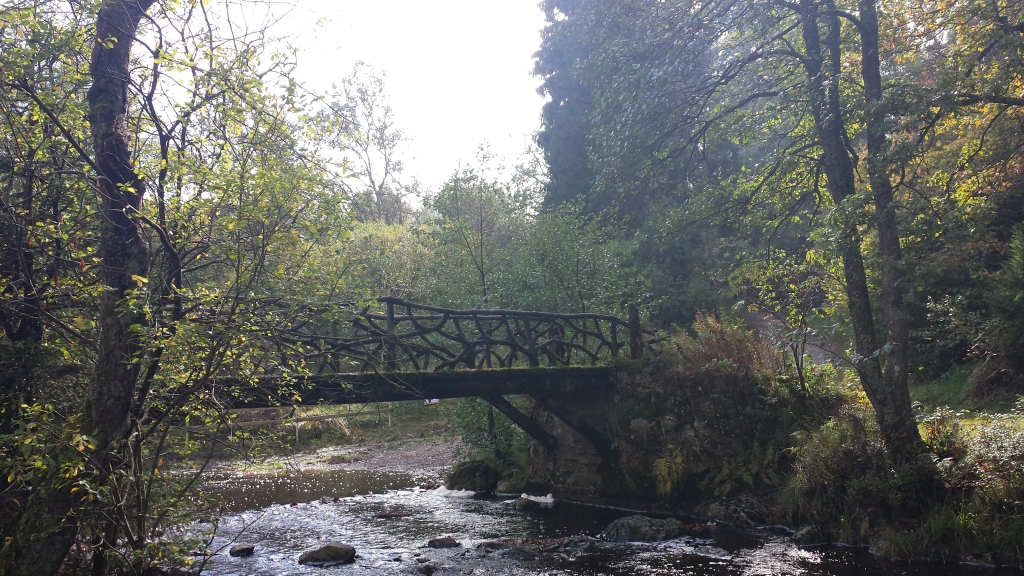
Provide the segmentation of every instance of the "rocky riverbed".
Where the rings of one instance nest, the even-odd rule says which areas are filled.
[[[682,575],[761,574],[851,575],[856,574],[1021,574],[1017,571],[984,569],[960,564],[888,563],[864,550],[838,547],[800,547],[789,537],[767,529],[729,527],[696,519],[660,520],[648,525],[619,521],[620,528],[604,531],[614,522],[634,512],[555,501],[553,505],[515,506],[516,495],[477,497],[436,487],[449,467],[450,452],[443,443],[420,442],[397,446],[364,445],[245,468],[227,467],[217,470],[206,487],[224,496],[225,514],[212,524],[195,527],[216,532],[202,566],[205,575],[375,574],[543,574],[547,575],[648,574]],[[336,562],[300,562],[304,555],[334,543],[353,546],[355,555]],[[231,555],[231,549],[245,549],[247,554]],[[657,542],[629,541],[664,538]]]

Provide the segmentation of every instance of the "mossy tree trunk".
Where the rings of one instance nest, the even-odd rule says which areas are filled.
[[[145,325],[146,313],[133,296],[147,278],[149,253],[140,227],[139,214],[146,186],[136,171],[131,153],[127,119],[130,53],[141,20],[155,0],[119,0],[106,2],[97,13],[96,43],[92,52],[90,70],[93,83],[88,93],[89,115],[101,201],[100,253],[102,260],[102,280],[105,287],[100,302],[99,351],[93,376],[83,404],[82,432],[90,436],[95,448],[88,463],[95,468],[92,480],[103,482],[112,454],[128,429],[128,419],[139,375],[143,333],[138,328]],[[71,492],[71,488],[55,476],[49,488],[36,492],[30,499],[15,538],[6,544],[3,556],[4,574],[8,576],[49,576],[57,573],[78,533],[76,515],[83,506],[79,496]]]

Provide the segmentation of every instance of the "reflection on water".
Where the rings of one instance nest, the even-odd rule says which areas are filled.
[[[288,504],[328,498],[342,498],[414,486],[413,474],[362,470],[334,470],[316,469],[298,471],[282,471],[271,474],[252,474],[211,475],[206,482],[206,488],[222,495],[226,511],[235,512],[262,508],[277,504]]]
[[[212,549],[220,552],[210,558],[203,573],[213,575],[255,575],[334,574],[355,575],[416,573],[423,560],[439,567],[439,574],[635,575],[835,575],[917,575],[1022,574],[1012,570],[990,571],[955,565],[945,566],[926,563],[889,563],[858,549],[830,547],[809,550],[796,547],[788,539],[721,531],[711,540],[688,537],[656,545],[610,546],[600,543],[574,548],[561,548],[544,540],[537,560],[529,562],[509,551],[491,553],[474,547],[484,540],[541,538],[558,539],[576,535],[597,535],[608,523],[628,512],[561,503],[549,510],[517,511],[499,500],[446,498],[433,491],[419,489],[413,475],[362,471],[309,471],[258,477],[214,477],[210,486],[222,494],[232,513],[220,521]],[[346,542],[356,547],[358,554],[356,564],[326,569],[297,565],[299,553],[331,541]],[[424,547],[428,539],[449,535],[463,543],[458,549],[436,550]],[[251,558],[230,558],[226,549],[238,542],[255,543],[257,553]]]

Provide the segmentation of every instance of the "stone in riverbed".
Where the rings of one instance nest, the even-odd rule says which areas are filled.
[[[462,545],[453,538],[449,536],[446,537],[438,538],[430,540],[427,545],[432,548],[449,548],[458,547]]]
[[[679,520],[673,519],[660,520],[640,515],[634,515],[621,518],[609,524],[601,534],[606,541],[619,542],[653,542],[677,538],[684,534],[684,525]]]
[[[474,460],[459,463],[455,465],[446,480],[445,485],[449,490],[470,490],[476,492],[493,492],[500,478],[500,473],[482,460]]]
[[[252,544],[237,544],[239,545],[232,546],[229,551],[229,555],[233,557],[245,557],[252,556],[254,552],[255,546]]]
[[[304,552],[299,558],[298,562],[301,564],[311,564],[321,566],[331,566],[342,564],[350,563],[354,561],[355,553],[355,548],[347,544],[336,542],[330,542],[322,547]]]

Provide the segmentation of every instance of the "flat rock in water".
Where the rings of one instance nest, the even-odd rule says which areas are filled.
[[[304,552],[299,558],[298,562],[301,564],[311,564],[321,566],[331,566],[354,562],[355,550],[351,545],[335,542],[331,542],[321,547],[313,550]]]
[[[461,544],[453,538],[449,536],[445,537],[429,540],[427,545],[432,548],[448,548],[459,547]]]
[[[232,546],[229,551],[229,555],[233,557],[245,557],[252,556],[254,552],[255,546],[252,544],[237,544],[239,545]]]
[[[656,519],[640,515],[634,515],[618,519],[607,526],[601,535],[606,541],[617,542],[653,542],[677,538],[684,534],[684,525],[677,519]]]

